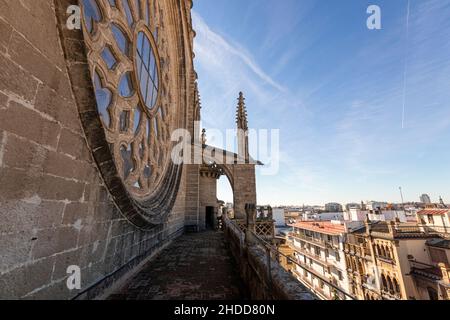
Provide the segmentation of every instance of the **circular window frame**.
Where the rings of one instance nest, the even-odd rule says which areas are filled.
[[[160,86],[162,82],[161,75],[161,61],[158,49],[156,42],[152,33],[144,22],[140,21],[135,25],[132,44],[132,53],[133,71],[134,76],[132,80],[137,92],[141,105],[142,109],[146,112],[149,117],[153,118],[156,114],[160,107],[161,93]],[[136,60],[138,37],[142,31],[149,41],[152,52],[155,58],[156,71],[157,81],[158,79],[157,97],[153,106],[150,108],[145,104],[145,99],[142,95],[141,84],[138,78],[137,65],[137,58]]]
[[[67,69],[74,99],[75,99],[84,134],[95,164],[99,171],[101,180],[118,210],[129,222],[139,229],[146,230],[162,228],[175,205],[183,174],[183,165],[174,163],[170,161],[164,162],[165,169],[160,171],[160,181],[146,200],[142,199],[131,192],[119,173],[115,157],[107,136],[110,132],[110,128],[105,126],[98,112],[95,90],[92,81],[94,68],[91,63],[92,59],[98,57],[91,52],[101,37],[109,38],[107,27],[112,21],[123,27],[120,8],[110,8],[104,0],[99,0],[98,6],[103,15],[102,19],[94,24],[94,32],[88,33],[83,21],[83,28],[69,31],[65,28],[67,16],[66,11],[66,5],[57,1],[54,6],[57,13],[59,35],[67,64]],[[186,127],[187,98],[189,93],[186,87],[184,75],[188,66],[184,62],[184,53],[179,46],[179,39],[172,39],[175,33],[167,32],[166,36],[174,41],[178,48],[169,56],[180,63],[171,64],[175,71],[170,71],[170,76],[173,76],[172,88],[168,97],[169,104],[174,104],[171,109],[178,116],[172,119],[165,103],[166,95],[164,91],[165,86],[161,81],[158,93],[157,106],[153,108],[152,117],[157,117],[160,107],[170,122],[169,128],[175,125],[181,127]],[[154,51],[159,69],[158,80],[168,79],[164,64],[167,48],[165,46]],[[98,74],[104,88],[109,88],[111,78],[106,76],[107,68],[98,68]],[[130,72],[131,82],[135,81],[133,74],[135,70],[134,55],[128,57],[129,63],[127,67]],[[133,37],[136,29],[122,28],[131,43],[130,51],[134,45]],[[137,90],[135,102],[140,106],[141,114],[147,114],[148,108],[141,103]],[[73,51],[73,40],[80,44],[82,54],[78,51]],[[67,0],[73,4],[82,4],[82,0]],[[155,39],[152,33],[150,39],[159,44],[160,38]],[[172,96],[181,97],[172,102]],[[171,21],[176,17],[168,17]],[[122,64],[118,69],[124,69]],[[137,28],[138,23],[132,28]],[[151,164],[150,169],[155,165]]]

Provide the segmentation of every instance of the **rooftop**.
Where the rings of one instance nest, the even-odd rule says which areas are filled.
[[[332,235],[338,235],[342,234],[346,232],[345,229],[344,225],[340,224],[333,223],[332,221],[304,221],[302,222],[298,222],[294,224],[290,225],[293,227],[321,233]]]
[[[434,209],[429,208],[431,209],[426,209],[422,210],[417,213],[419,215],[444,215],[450,213],[450,210],[448,209],[438,209],[432,208]]]

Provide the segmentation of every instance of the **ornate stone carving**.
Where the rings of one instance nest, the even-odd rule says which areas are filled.
[[[97,141],[103,137],[94,129],[89,131],[96,122],[91,118],[81,117],[90,146],[106,184],[116,203],[121,210],[132,222],[140,227],[147,228],[162,223],[173,205],[180,181],[181,167],[174,165],[170,158],[171,146],[170,133],[175,129],[185,125],[182,94],[188,94],[178,77],[186,72],[179,56],[184,52],[178,48],[180,40],[176,35],[178,24],[171,21],[168,13],[174,10],[172,2],[157,0],[80,0],[83,16],[83,30],[90,72],[97,102],[97,113],[104,132],[104,143]],[[102,155],[103,163],[99,162],[98,145],[110,150],[111,161],[105,151]],[[89,136],[94,131],[96,136]]]

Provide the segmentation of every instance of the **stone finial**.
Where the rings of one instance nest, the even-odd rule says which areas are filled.
[[[271,206],[269,204],[268,209],[268,217],[269,219],[273,219],[273,210]]]
[[[197,82],[195,82],[194,85],[194,120],[196,121],[200,121],[201,117],[201,100]]]
[[[245,99],[242,92],[239,92],[238,104],[237,109],[236,122],[237,120],[237,128],[246,131],[248,130],[248,126],[247,113],[245,103]]]
[[[201,141],[202,141],[202,145],[206,145],[207,141],[206,136],[206,129],[204,129],[202,130]]]

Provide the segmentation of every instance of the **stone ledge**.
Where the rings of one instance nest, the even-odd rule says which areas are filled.
[[[265,251],[256,245],[247,246],[244,239],[244,234],[239,230],[230,226],[230,223],[225,223],[225,234],[233,256],[237,262],[240,270],[241,277],[248,287],[250,293],[251,299],[258,300],[317,300],[316,296],[279,265],[275,260],[271,259],[271,274],[268,273],[267,258]]]

